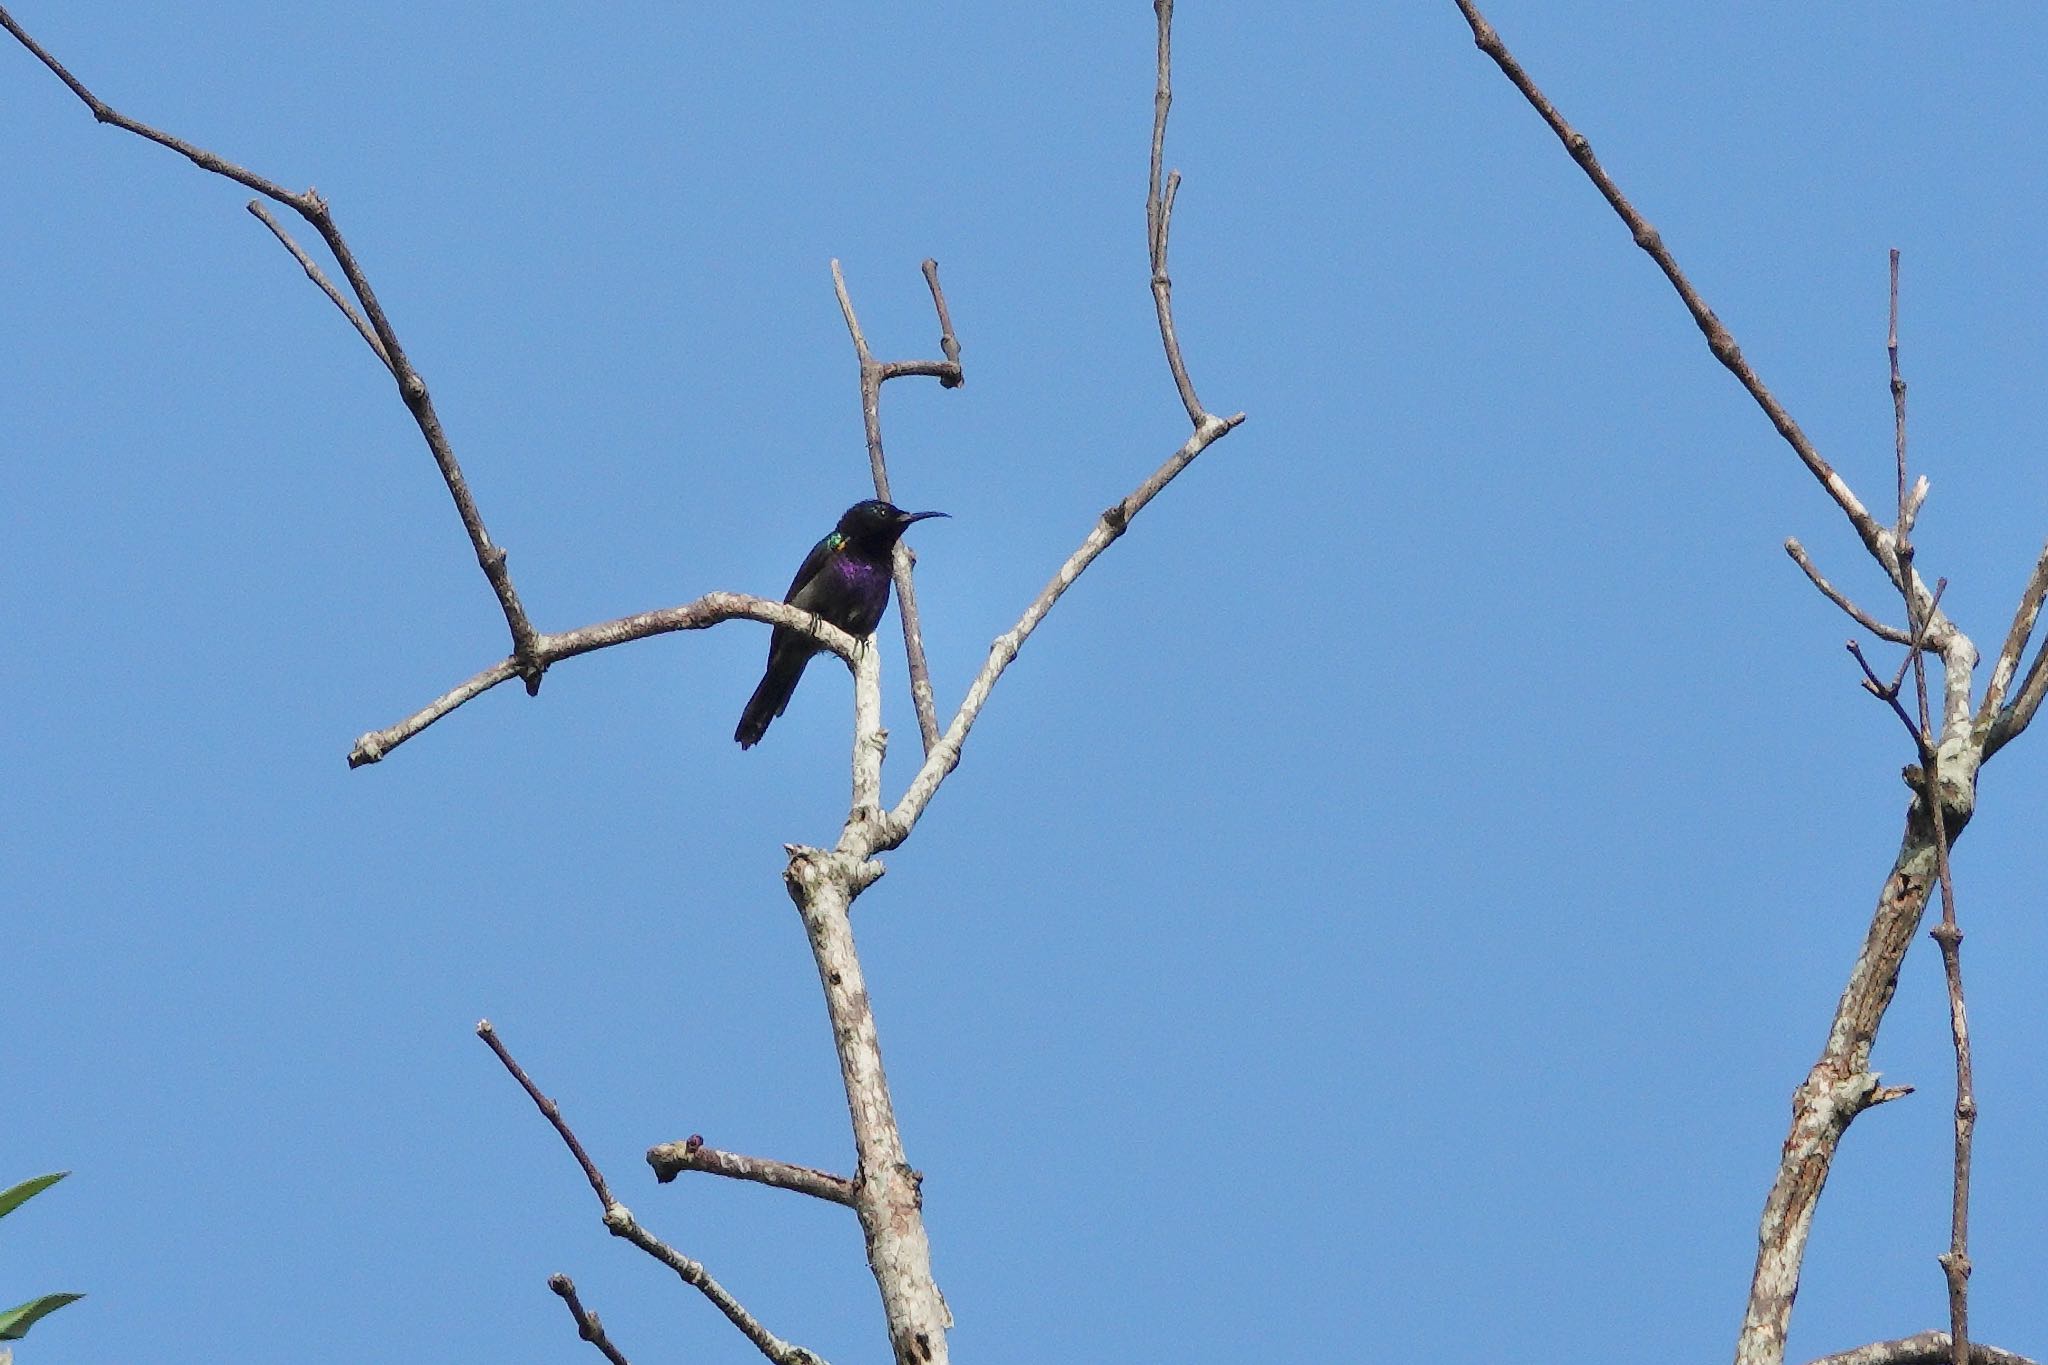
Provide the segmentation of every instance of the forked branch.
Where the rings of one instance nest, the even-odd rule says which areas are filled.
[[[958,388],[965,382],[960,353],[935,260],[927,258],[921,265],[941,327],[941,350],[946,359],[882,362],[875,360],[859,323],[838,260],[830,262],[836,297],[856,352],[865,438],[876,498],[894,502],[881,435],[879,403],[882,384],[892,379],[917,376],[937,378],[944,389]],[[938,737],[934,695],[921,633],[921,623],[913,585],[914,553],[899,539],[894,551],[893,572],[914,708],[925,752],[929,752]]]
[[[635,1246],[674,1271],[686,1283],[704,1295],[768,1359],[780,1365],[827,1365],[822,1356],[775,1336],[706,1271],[702,1264],[674,1249],[640,1225],[630,1211],[613,1197],[607,1182],[551,1098],[545,1095],[510,1053],[489,1021],[484,1019],[475,1027],[478,1035],[548,1121],[577,1162],[602,1207],[602,1220],[608,1231]]]
[[[267,216],[266,224],[357,328],[396,381],[402,401],[414,419],[440,471],[482,569],[501,606],[511,637],[514,657],[531,693],[539,688],[540,674],[536,646],[538,638],[510,578],[504,549],[492,542],[434,406],[425,382],[408,359],[389,320],[323,198],[312,188],[298,193],[197,146],[120,113],[98,97],[43,48],[1,7],[0,28],[4,28],[70,89],[101,123],[109,124],[178,153],[202,169],[235,182],[298,213],[324,240],[362,309],[360,317]]]
[[[1472,0],[1455,0],[1478,45],[1540,116],[1628,228],[1635,243],[1657,263],[1700,328],[1715,356],[1739,381],[1840,509],[1900,594],[1908,614],[1904,641],[1829,585],[1795,541],[1786,544],[1794,558],[1819,590],[1874,633],[1908,646],[1908,664],[1903,666],[1900,675],[1887,684],[1853,644],[1870,692],[1889,703],[1913,735],[1923,765],[1908,771],[1915,797],[1891,874],[1839,1003],[1824,1051],[1794,1096],[1792,1127],[1760,1222],[1759,1250],[1736,1357],[1738,1365],[1779,1365],[1814,1210],[1841,1137],[1860,1112],[1900,1092],[1879,1086],[1868,1064],[1879,1025],[1895,991],[1900,964],[1937,884],[1944,888],[1944,926],[1936,931],[1950,964],[1952,1023],[1958,1041],[1957,1161],[1952,1249],[1941,1259],[1950,1284],[1953,1336],[1948,1340],[1957,1362],[1969,1359],[1963,1285],[1969,1269],[1963,1249],[1967,1212],[1968,1122],[1974,1118],[1974,1100],[1969,1096],[1967,1033],[1951,941],[1961,932],[1951,924],[1952,894],[1947,857],[1974,805],[1976,771],[1986,755],[2028,720],[2048,689],[2048,653],[2038,653],[2018,696],[2002,710],[1994,696],[1972,717],[1971,670],[1976,662],[1975,646],[1941,611],[1939,587],[1930,590],[1914,567],[1911,531],[1928,486],[1924,479],[1909,484],[1906,466],[1905,385],[1897,364],[1896,256],[1887,347],[1892,360],[1898,514],[1892,526],[1881,525],[1824,458],[1744,359],[1738,345],[1685,275],[1660,236],[1634,207],[1595,157],[1588,139],[1576,132],[1513,56]],[[1993,690],[2002,696],[2030,636],[2048,581],[2048,549],[2023,597],[1994,675]],[[1943,670],[1943,701],[1937,718],[1927,696],[1923,649],[1939,656]],[[1920,714],[1916,719],[1900,701],[1903,667],[1914,671]]]

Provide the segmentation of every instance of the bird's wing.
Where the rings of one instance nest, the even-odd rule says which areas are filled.
[[[832,554],[839,546],[841,538],[835,530],[815,544],[795,574],[784,600],[787,603],[793,603],[798,592],[821,572]]]

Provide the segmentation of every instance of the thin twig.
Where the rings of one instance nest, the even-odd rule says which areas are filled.
[[[921,264],[921,271],[927,283],[941,327],[941,352],[952,369],[950,374],[939,375],[942,388],[956,388],[964,384],[964,370],[961,363],[961,346],[955,334],[946,298],[938,278],[938,267],[935,258],[926,258]]]
[[[1880,679],[1863,653],[1859,642],[1852,639],[1845,645],[1855,659],[1864,675],[1862,686],[1873,696],[1888,703],[1895,714],[1919,747],[1923,761],[1926,757],[1926,749],[1921,730],[1900,699],[1900,692],[1897,684],[1887,684]]]
[[[253,200],[245,207],[274,234],[300,265],[306,274],[337,306],[387,370],[391,369],[390,359],[381,341],[356,309],[278,222],[261,200]]]
[[[1936,1330],[1904,1338],[1872,1343],[1850,1350],[1814,1359],[1808,1365],[1942,1365],[1953,1360],[1950,1335]],[[1973,1343],[1970,1347],[1970,1365],[2036,1365],[2035,1361],[2015,1353]]]
[[[1924,659],[1917,647],[1910,652],[1919,720],[1918,740],[1925,760],[1925,801],[1932,825],[1941,895],[1941,921],[1930,933],[1941,949],[1950,1013],[1956,1077],[1950,1247],[1939,1257],[1949,1298],[1951,1365],[1969,1365],[1968,1283],[1972,1268],[1967,1249],[1971,1162],[1976,1108],[1971,1051],[1960,963],[1961,930],[1957,918],[1940,765],[1940,746],[1932,726]],[[1912,553],[1908,536],[1912,512],[1907,493],[1906,385],[1900,370],[1898,331],[1899,250],[1890,250],[1890,318],[1887,344],[1895,419],[1895,444],[1899,501],[1897,536],[1902,559],[1909,564]],[[1905,591],[1904,600],[1917,644],[1927,624],[1913,592]],[[1940,581],[1927,613],[1936,610],[1946,579]]]
[[[715,592],[680,606],[655,610],[558,633],[536,637],[531,661],[543,670],[567,658],[643,638],[677,631],[703,629],[733,619],[750,619],[806,632],[827,650],[852,664],[859,642],[830,623],[794,606],[742,594]],[[508,657],[461,683],[399,723],[360,736],[349,754],[350,768],[378,762],[392,750],[455,709],[501,683],[520,675],[520,660]]]
[[[645,1156],[659,1183],[669,1183],[683,1172],[698,1172],[753,1182],[805,1194],[851,1208],[854,1203],[854,1182],[822,1170],[769,1159],[729,1152],[707,1146],[700,1135],[693,1135],[685,1141],[658,1145],[649,1149]]]
[[[597,1314],[585,1310],[573,1282],[566,1274],[550,1275],[548,1282],[549,1288],[563,1299],[577,1326],[580,1338],[595,1346],[614,1365],[630,1365],[629,1361],[609,1339]]]
[[[548,1120],[577,1161],[601,1205],[604,1225],[613,1235],[627,1241],[674,1271],[683,1281],[703,1294],[762,1354],[779,1365],[826,1365],[822,1358],[807,1349],[785,1341],[768,1330],[698,1262],[660,1240],[638,1223],[631,1211],[612,1197],[608,1185],[553,1101],[543,1093],[509,1052],[488,1019],[477,1024],[476,1032]]]
[[[476,1032],[554,1128],[576,1160],[604,1210],[608,1212],[616,1203],[603,1176],[561,1114],[558,1105],[543,1093],[507,1049],[490,1021],[485,1018],[476,1025]]]
[[[1163,349],[1173,380],[1192,424],[1199,430],[1208,419],[1188,372],[1174,325],[1168,255],[1172,212],[1181,177],[1177,169],[1162,179],[1167,121],[1172,102],[1170,37],[1174,0],[1154,0],[1157,29],[1155,103],[1147,203],[1150,282]]]
[[[945,361],[876,361],[860,326],[837,258],[830,262],[835,294],[857,355],[865,439],[876,496],[884,501],[893,501],[882,440],[879,408],[881,385],[889,380],[904,377],[935,377],[944,388],[958,388],[965,382],[959,348],[934,259],[928,258],[921,264],[942,329],[941,346]],[[898,541],[892,565],[914,706],[925,753],[929,753],[938,737],[935,701],[924,647],[912,573],[916,559],[908,546]]]
[[[1737,378],[1785,441],[1842,510],[1871,554],[1892,576],[1899,572],[1886,529],[1876,520],[1755,373],[1730,332],[1708,306],[1664,244],[1658,231],[1638,212],[1599,163],[1587,138],[1573,129],[1523,69],[1472,0],[1454,0],[1474,34],[1476,45],[1491,59],[1540,116],[1629,229],[1635,243],[1651,257],[1675,289],[1717,359]]]
[[[1910,643],[1912,638],[1908,632],[1881,622],[1857,606],[1824,577],[1797,538],[1788,538],[1783,545],[1786,551],[1818,590],[1850,617],[1880,638],[1890,643],[1905,645]]]
[[[1897,695],[1901,690],[1908,668],[1918,668],[1925,648],[1925,634],[1928,624],[1927,616],[1915,610],[1915,603],[1908,598],[1906,604],[1910,619],[1916,623],[1908,643],[1908,652],[1895,672],[1889,690],[1892,695]],[[1928,610],[1937,609],[1947,586],[1946,577],[1938,580]],[[1924,744],[1933,744],[1934,738],[1928,730],[1924,714],[1920,728]]]
[[[883,840],[875,845],[875,852],[900,845],[910,832],[943,781],[958,764],[964,742],[997,681],[1056,602],[1100,554],[1120,538],[1138,512],[1202,452],[1246,419],[1241,411],[1225,419],[1206,414],[1194,434],[1131,493],[1101,514],[1082,541],[1023,613],[1017,623],[993,642],[988,658],[941,738],[888,816]]]
[[[534,659],[537,636],[509,576],[504,549],[492,542],[422,378],[410,363],[369,282],[322,197],[312,188],[297,193],[197,146],[124,115],[98,98],[0,8],[0,26],[17,39],[83,102],[99,122],[110,124],[182,155],[202,169],[234,181],[298,213],[320,234],[341,270],[381,348],[381,354],[442,475],[484,573],[500,603],[512,639],[513,653],[530,692],[538,690],[541,671]]]
[[[1964,936],[1957,919],[1942,790],[1937,759],[1927,766],[1927,786],[1935,831],[1942,910],[1941,922],[1930,933],[1941,949],[1948,995],[1956,1075],[1951,1244],[1940,1260],[1948,1290],[1954,1365],[1966,1365],[1970,1358],[1968,1340],[1968,1283],[1973,1267],[1967,1249],[1974,1127],[1978,1111],[1974,1093],[1972,1055],[1960,962],[1960,945]]]
[[[1890,369],[1890,385],[1895,417],[1895,458],[1897,493],[1897,519],[1894,532],[1902,558],[1910,556],[1907,547],[1915,507],[1909,502],[1906,427],[1906,403],[1907,387],[1900,370],[1898,333],[1900,252],[1895,248],[1889,251],[1889,294],[1887,347]]]

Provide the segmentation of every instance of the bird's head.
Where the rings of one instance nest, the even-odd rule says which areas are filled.
[[[879,554],[890,552],[909,525],[921,520],[949,515],[938,511],[906,512],[885,501],[872,499],[855,504],[842,515],[836,529],[847,541],[866,551]]]

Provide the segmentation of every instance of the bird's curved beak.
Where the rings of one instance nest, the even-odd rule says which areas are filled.
[[[923,511],[912,513],[900,513],[901,524],[907,527],[910,523],[932,518],[948,518],[950,514],[940,511]]]

